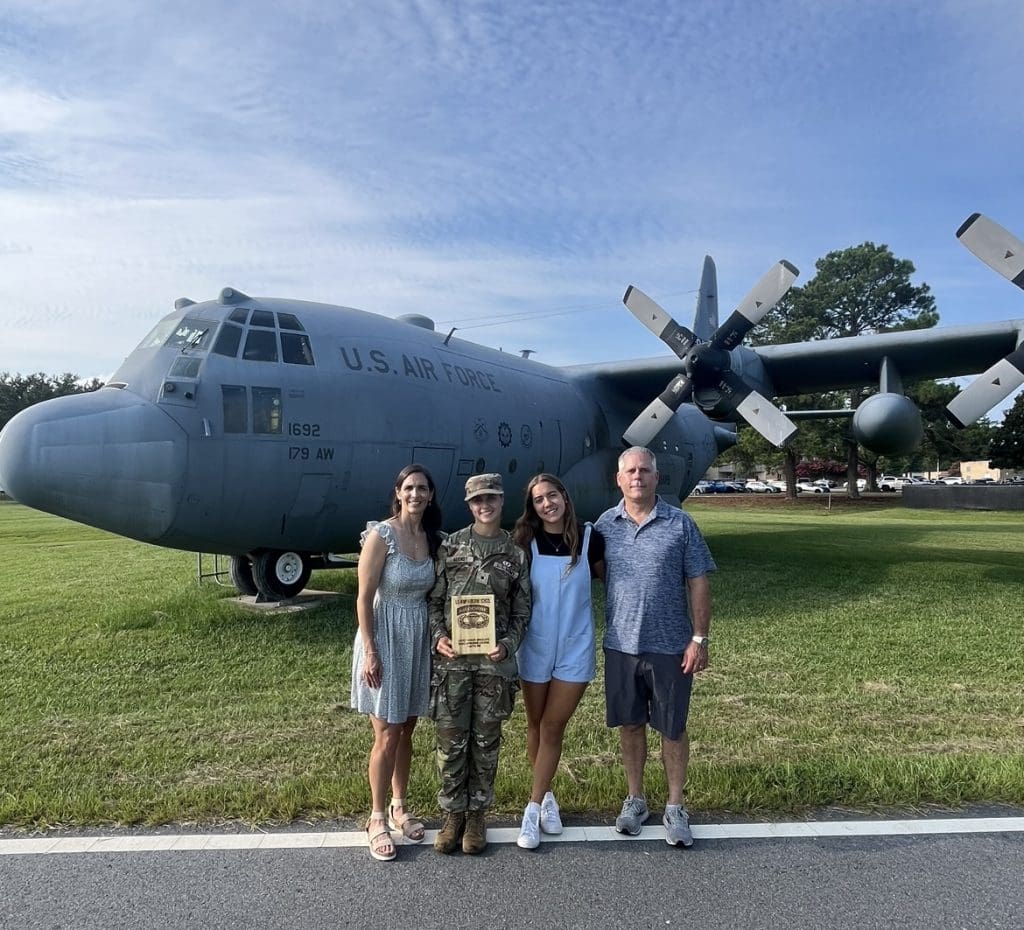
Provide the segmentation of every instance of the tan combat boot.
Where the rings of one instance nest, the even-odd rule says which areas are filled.
[[[479,810],[468,811],[466,819],[465,831],[462,838],[462,849],[465,854],[475,855],[481,853],[487,846],[485,811]]]
[[[462,836],[466,821],[466,816],[464,812],[447,812],[441,827],[435,838],[434,845],[435,850],[442,854],[450,854],[455,851]]]

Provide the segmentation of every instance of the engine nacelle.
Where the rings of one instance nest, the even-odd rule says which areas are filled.
[[[920,412],[914,402],[904,395],[892,393],[877,393],[865,399],[855,411],[852,426],[854,437],[865,447],[879,454],[905,454],[913,451],[921,442],[924,432]]]

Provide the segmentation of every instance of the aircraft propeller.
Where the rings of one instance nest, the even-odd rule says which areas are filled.
[[[700,341],[693,332],[678,323],[652,299],[631,284],[622,300],[631,313],[670,348],[682,361],[683,372],[672,379],[662,393],[650,403],[625,431],[623,438],[628,445],[649,445],[681,405],[692,397],[695,389],[706,387],[716,388],[731,410],[738,414],[764,437],[778,447],[784,447],[795,435],[797,427],[777,406],[747,384],[731,367],[730,352],[787,292],[799,273],[793,265],[783,260],[774,265],[759,281],[722,325],[717,328],[709,341]]]
[[[963,390],[947,406],[947,417],[961,429],[982,417],[1024,383],[1024,343],[998,361]],[[1024,290],[1024,244],[1007,230],[984,215],[975,212],[958,229],[956,236],[976,257],[1020,288]]]

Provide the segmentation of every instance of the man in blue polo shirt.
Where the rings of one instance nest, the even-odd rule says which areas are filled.
[[[616,480],[624,500],[601,515],[595,525],[605,538],[606,587],[605,682],[607,725],[620,728],[620,746],[629,791],[615,824],[618,832],[637,836],[650,815],[643,790],[643,777],[647,754],[647,724],[660,733],[668,796],[663,819],[668,844],[689,847],[693,841],[683,797],[689,753],[686,725],[693,675],[707,668],[711,601],[708,574],[717,568],[692,517],[661,499],[656,493],[659,477],[655,456],[649,449],[634,446],[620,455]]]

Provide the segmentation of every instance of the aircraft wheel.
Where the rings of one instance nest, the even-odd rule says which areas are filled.
[[[241,595],[254,596],[259,592],[255,582],[252,563],[248,556],[232,556],[230,560],[229,575],[231,581]]]
[[[306,585],[311,574],[311,567],[306,557],[295,551],[268,550],[259,554],[253,561],[253,577],[260,595],[270,600],[280,600],[290,598],[298,594]]]

